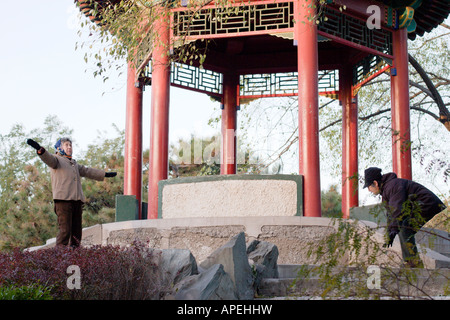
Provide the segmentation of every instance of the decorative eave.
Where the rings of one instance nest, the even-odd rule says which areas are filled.
[[[423,0],[421,4],[415,11],[414,15],[414,19],[416,23],[416,28],[415,32],[409,34],[409,39],[414,40],[418,34],[418,36],[423,36],[425,32],[430,32],[439,25],[449,16],[450,12],[450,1],[446,0]]]
[[[94,1],[88,0],[74,0],[74,3],[78,4],[80,11],[93,22],[98,24],[101,20],[101,13],[102,9],[110,5],[114,5],[120,2],[122,0],[92,0]],[[93,10],[92,2],[95,2],[97,5],[97,14],[93,15],[91,10]]]
[[[423,36],[426,32],[430,32],[444,21],[450,14],[450,0],[380,0],[376,1],[370,0],[327,0],[328,4],[334,6],[345,6],[345,10],[362,18],[371,16],[371,12],[367,12],[367,8],[371,5],[379,5],[381,11],[384,26],[395,28],[402,27],[408,28],[408,35],[409,39],[414,40],[417,36]],[[80,9],[92,22],[99,23],[100,19],[101,9],[109,5],[113,5],[118,3],[122,0],[94,0],[97,4],[98,13],[96,17],[91,14],[92,7],[89,0],[74,0],[74,2],[79,4]],[[181,4],[187,1],[180,1]],[[251,2],[258,2],[254,0]]]
[[[368,18],[373,12],[367,12],[367,8],[371,5],[376,5],[380,6],[382,18],[384,18],[383,25],[389,27],[395,28],[402,27],[408,28],[408,35],[409,39],[413,40],[418,36],[423,36],[426,32],[430,32],[444,21],[450,15],[450,1],[446,0],[380,0],[376,1],[370,0],[327,0],[328,3],[335,6],[345,6],[345,10],[351,14],[357,15],[362,18]]]

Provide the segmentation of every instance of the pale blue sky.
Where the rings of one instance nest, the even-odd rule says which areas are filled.
[[[126,79],[125,74],[120,77],[113,74],[105,84],[101,78],[94,78],[83,58],[85,51],[75,49],[75,43],[81,40],[77,34],[77,8],[72,0],[47,0],[41,1],[30,0],[26,1],[2,1],[2,12],[0,20],[0,39],[1,43],[0,60],[0,111],[1,119],[0,134],[8,133],[14,124],[21,123],[29,130],[39,127],[48,115],[55,115],[67,126],[74,130],[73,137],[76,147],[85,150],[88,144],[95,142],[98,130],[113,134],[112,123],[116,124],[121,129],[125,129],[126,91]],[[212,114],[217,114],[214,103],[210,101],[208,96],[181,89],[171,88],[170,132],[172,141],[183,134],[195,131],[200,134],[208,134],[207,121]],[[150,110],[151,88],[147,86],[144,95],[144,127],[143,132],[144,148],[148,148],[150,132]]]

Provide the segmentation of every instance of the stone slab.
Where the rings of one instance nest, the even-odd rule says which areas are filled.
[[[294,175],[222,175],[218,176],[192,177],[164,180],[159,182],[159,206],[158,218],[208,217],[212,218],[219,217],[244,216],[303,216],[302,195],[302,176]]]

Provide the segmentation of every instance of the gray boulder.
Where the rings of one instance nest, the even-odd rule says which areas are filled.
[[[254,240],[249,244],[247,248],[247,252],[248,258],[253,265],[258,266],[262,266],[264,271],[261,273],[262,278],[279,278],[277,261],[279,254],[277,246],[271,243],[264,241]]]
[[[190,251],[186,249],[164,249],[161,253],[161,260],[160,265],[164,275],[163,282],[169,285],[174,285],[180,281],[184,278],[188,276],[198,274],[198,270],[196,261],[194,257]]]
[[[216,250],[198,266],[204,269],[208,269],[214,265],[219,264],[223,265],[224,272],[228,273],[235,287],[238,299],[245,300],[249,300],[254,298],[253,280],[253,276],[251,268],[249,264],[246,249],[245,236],[244,232],[241,232],[224,245]]]
[[[172,298],[179,300],[234,300],[238,299],[236,293],[234,284],[228,274],[224,270],[223,266],[219,264],[215,264],[206,270],[197,275],[188,276],[179,282],[174,288]]]
[[[255,276],[254,283],[254,287],[256,291],[258,291],[261,280],[267,278],[279,278],[277,259],[279,254],[277,246],[271,243],[264,241],[255,240],[248,244],[247,251],[248,259],[251,266],[254,271]]]

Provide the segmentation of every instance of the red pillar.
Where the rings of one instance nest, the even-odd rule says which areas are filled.
[[[342,106],[342,115],[343,119],[342,126],[342,206],[343,218],[349,219],[350,214],[350,208],[357,206],[359,202],[358,195],[358,115],[357,98],[352,96],[352,70],[349,64],[339,70],[339,96]]]
[[[151,130],[150,143],[149,166],[149,181],[148,204],[148,219],[156,219],[158,216],[158,181],[168,179],[168,157],[169,135],[169,109],[170,87],[170,70],[169,47],[169,25],[167,17],[163,17],[155,22],[154,28],[159,36],[153,48],[152,73],[151,110]]]
[[[393,171],[401,178],[412,179],[411,153],[410,120],[409,87],[408,58],[407,37],[407,29],[400,29],[393,32],[393,69],[391,69],[391,105],[392,127],[392,137]]]
[[[135,195],[138,201],[139,215],[139,219],[141,219],[142,184],[142,110],[143,92],[141,83],[135,81],[135,68],[129,62],[127,73],[127,88],[126,111],[125,138],[124,180],[124,195]]]
[[[295,8],[296,12],[295,17],[296,23],[295,28],[297,40],[298,52],[298,78],[299,88],[298,92],[299,108],[299,173],[303,175],[304,183],[303,191],[304,193],[304,199],[303,208],[305,216],[320,217],[321,213],[320,165],[319,145],[318,100],[318,58],[317,27],[314,19],[310,19],[316,15],[315,1],[311,0],[301,0],[296,3]]]
[[[220,172],[222,175],[231,174],[237,174],[237,141],[236,137],[237,121],[237,98],[238,76],[233,74],[224,74],[223,81],[223,99],[222,122],[221,168]]]

